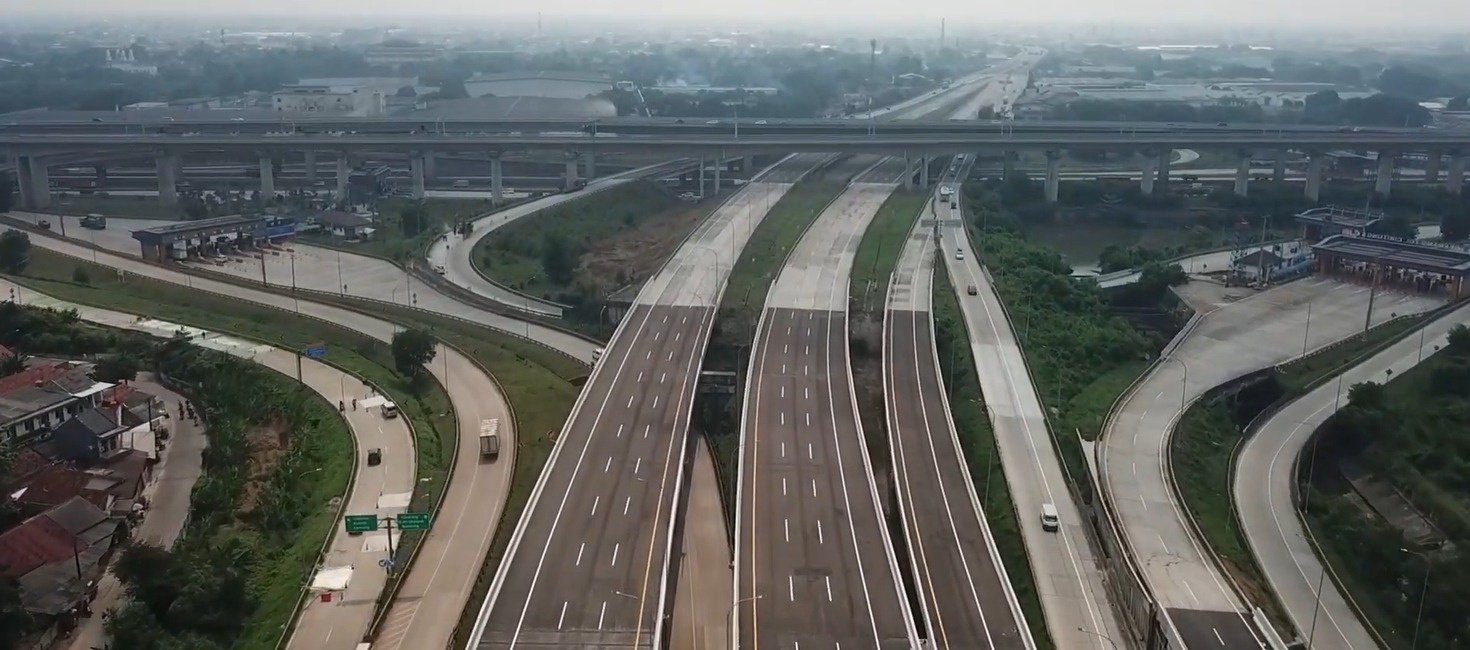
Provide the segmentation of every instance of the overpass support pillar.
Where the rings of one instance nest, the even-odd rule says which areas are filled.
[[[350,174],[350,161],[347,153],[344,151],[338,153],[336,160],[335,178],[336,186],[336,200],[340,202],[346,202],[348,199],[348,189]]]
[[[714,174],[713,183],[713,194],[718,195],[721,190],[721,177],[725,162],[724,152],[722,151],[715,157],[713,169]]]
[[[1375,194],[1386,199],[1391,193],[1394,172],[1395,152],[1382,150],[1377,153],[1377,174],[1375,182]]]
[[[424,174],[426,181],[435,179],[437,175],[436,170],[437,154],[433,152],[427,152],[423,154],[423,162]]]
[[[705,158],[702,154],[698,160],[698,194],[701,199],[705,197],[705,180],[706,176],[705,171]]]
[[[1241,152],[1237,167],[1234,185],[1234,194],[1241,197],[1247,196],[1250,177],[1250,171],[1251,157],[1249,152]]]
[[[571,191],[576,188],[578,177],[578,167],[579,163],[575,154],[570,152],[566,155],[565,167],[564,190]]]
[[[40,156],[30,156],[26,158],[31,191],[31,208],[42,209],[50,207],[51,203],[51,191],[48,167]]]
[[[1059,151],[1047,151],[1045,155],[1047,163],[1044,188],[1045,192],[1045,198],[1048,203],[1057,203],[1059,196],[1059,185],[1060,163],[1061,155]]]
[[[10,158],[15,166],[19,196],[17,206],[23,209],[33,208],[34,194],[34,187],[30,173],[28,156],[14,156]]]
[[[1426,153],[1427,157],[1423,182],[1427,184],[1433,184],[1438,182],[1440,173],[1441,166],[1442,152],[1438,150],[1432,150]]]
[[[1277,149],[1275,157],[1273,171],[1273,182],[1278,186],[1286,181],[1286,177],[1287,152],[1283,149]]]
[[[492,202],[498,204],[503,200],[503,171],[501,158],[499,154],[495,154],[490,158]]]
[[[1002,179],[1008,181],[1014,178],[1016,171],[1016,164],[1018,161],[1018,154],[1014,151],[1004,151],[1002,157]]]
[[[409,156],[411,179],[411,197],[416,200],[421,200],[425,198],[426,179],[425,158],[424,154],[414,153]]]
[[[1140,191],[1143,196],[1150,196],[1153,194],[1156,178],[1157,171],[1161,155],[1157,153],[1149,152],[1145,152],[1140,178]]]
[[[260,181],[259,200],[263,203],[273,200],[275,195],[275,189],[274,166],[272,158],[268,155],[262,154],[259,158]]]
[[[1464,177],[1467,164],[1467,156],[1463,154],[1453,154],[1450,160],[1445,180],[1445,185],[1446,191],[1452,195],[1459,196],[1462,192],[1464,181]]]
[[[1160,186],[1167,186],[1169,182],[1170,168],[1174,151],[1171,149],[1165,149],[1159,155],[1157,166],[1157,176],[1156,183]]]
[[[164,206],[174,206],[178,204],[177,183],[177,175],[179,167],[179,158],[177,154],[167,153],[160,153],[156,158],[156,174],[158,186],[158,195],[160,204]]]
[[[108,168],[104,165],[99,164],[94,166],[94,178],[98,190],[101,190],[108,178]]]
[[[907,190],[912,190],[914,187],[914,173],[912,161],[906,153],[904,156],[905,170],[903,177],[903,188]]]
[[[594,152],[588,151],[583,153],[583,162],[585,177],[589,182],[593,180],[597,177],[596,168],[596,160]]]
[[[305,178],[308,185],[314,187],[318,179],[316,152],[308,150],[304,152],[303,156],[304,160]]]
[[[1305,188],[1304,192],[1306,197],[1314,203],[1319,200],[1323,169],[1327,159],[1323,154],[1311,152],[1306,172]]]
[[[919,185],[926,190],[930,184],[930,171],[929,173],[930,159],[928,156],[920,157]]]

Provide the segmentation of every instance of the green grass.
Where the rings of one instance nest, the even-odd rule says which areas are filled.
[[[17,283],[62,300],[143,315],[210,330],[253,338],[284,349],[300,349],[317,342],[328,343],[330,363],[374,382],[401,407],[414,426],[418,480],[410,507],[421,510],[436,502],[444,484],[457,436],[456,423],[446,394],[438,384],[430,381],[427,389],[417,394],[410,390],[407,380],[396,373],[387,344],[339,326],[252,303],[131,274],[121,281],[111,268],[33,246],[29,265],[21,275],[9,276]],[[262,610],[293,606],[302,583],[299,579],[292,587],[290,603],[262,603]],[[403,559],[417,543],[420,533],[406,534],[398,552]],[[71,282],[73,269],[85,268],[92,279],[88,285]]]
[[[350,243],[322,234],[308,235],[301,238],[305,242],[388,259],[400,263],[421,259],[429,243],[442,233],[448,231],[456,221],[469,221],[490,212],[494,209],[489,199],[427,199],[420,201],[398,197],[379,201],[379,215],[373,226],[378,230],[371,239]],[[400,216],[402,211],[411,207],[416,203],[421,204],[425,217],[424,223],[419,232],[412,236],[404,236]]]
[[[1247,546],[1232,507],[1233,487],[1230,482],[1233,453],[1245,431],[1232,420],[1225,405],[1211,395],[1206,395],[1187,410],[1170,441],[1170,453],[1175,482],[1181,497],[1213,551],[1225,562],[1230,572],[1253,597],[1254,602],[1267,604],[1276,620],[1287,621]],[[1283,403],[1305,394],[1312,386],[1341,372],[1390,343],[1398,336],[1420,324],[1427,317],[1415,316],[1385,323],[1313,354],[1281,366],[1277,378],[1284,392],[1277,402]]]
[[[1150,366],[1149,362],[1138,360],[1125,362],[1085,385],[1078,393],[1065,403],[1065,407],[1057,419],[1058,430],[1064,435],[1075,435],[1079,433],[1087,440],[1096,440],[1113,405],[1121,394]]]
[[[754,310],[758,312],[762,309],[768,289],[779,272],[788,253],[796,244],[802,234],[832,199],[845,189],[847,183],[815,179],[794,185],[771,207],[770,211],[754,231],[733,269],[721,305],[723,309]]]
[[[1054,647],[1048,633],[1037,589],[987,413],[959,304],[946,273],[937,272],[933,285],[934,315],[937,340],[936,347],[950,397],[951,412],[968,469],[998,550],[1038,648],[1045,649]]]
[[[882,205],[865,233],[855,254],[850,279],[850,297],[861,306],[861,311],[882,311],[890,277],[909,233],[924,204],[931,195],[927,192],[901,189],[894,192]]]
[[[643,180],[631,182],[549,208],[533,218],[522,218],[497,229],[477,242],[471,254],[472,261],[479,271],[497,283],[534,296],[552,297],[569,290],[577,278],[573,272],[570,282],[557,282],[543,265],[542,252],[549,238],[559,238],[567,247],[575,270],[577,260],[592,244],[638,227],[648,221],[668,217],[689,207],[655,182]]]

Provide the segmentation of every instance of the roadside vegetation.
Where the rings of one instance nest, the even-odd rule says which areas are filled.
[[[1470,540],[1470,441],[1463,434],[1470,426],[1470,398],[1464,390],[1470,383],[1470,331],[1462,325],[1452,329],[1447,348],[1426,358],[1420,365],[1383,383],[1368,382],[1347,388],[1346,405],[1317,432],[1316,456],[1308,462],[1313,471],[1306,518],[1342,586],[1367,615],[1368,622],[1392,648],[1458,648],[1470,643],[1470,634],[1465,625],[1465,604],[1470,601],[1470,557],[1462,550]],[[1388,483],[1434,526],[1438,538],[1421,547],[1369,506],[1344,479],[1345,467]]]
[[[976,371],[967,331],[955,292],[946,272],[937,269],[932,289],[937,353],[949,398],[950,408],[968,471],[999,553],[1038,648],[1045,649],[1054,647],[1047,629],[1037,586],[1021,533],[1016,511],[1010,495]]]
[[[1423,316],[1394,320],[1310,355],[1212,390],[1188,408],[1170,440],[1170,454],[1174,478],[1180,496],[1212,551],[1221,559],[1225,567],[1257,604],[1262,605],[1280,625],[1291,628],[1250,552],[1232,507],[1232,462],[1248,426],[1263,413],[1296,398],[1381,349],[1424,320]]]
[[[29,249],[27,264],[6,269],[13,281],[59,299],[122,311],[258,340],[283,349],[298,350],[323,342],[329,348],[326,361],[373,383],[398,405],[414,427],[417,477],[410,508],[427,511],[442,491],[457,439],[457,429],[452,409],[442,388],[434,381],[415,381],[399,373],[389,345],[335,324],[260,305],[131,274],[120,274],[114,269],[33,246]],[[262,603],[261,608],[284,608],[290,613],[301,585],[297,583],[291,593],[277,592],[273,596],[287,600]],[[413,551],[422,533],[405,533],[403,543],[396,549],[400,563]],[[79,268],[87,282],[77,281]],[[24,287],[19,299],[26,300]]]
[[[399,265],[422,264],[425,252],[434,239],[462,223],[472,221],[492,209],[491,200],[455,199],[432,199],[416,200],[399,197],[381,199],[377,205],[378,215],[372,225],[377,231],[372,236],[360,241],[346,242],[325,233],[308,234],[302,237],[303,242],[387,259]]]
[[[478,241],[470,257],[478,270],[492,281],[531,296],[576,307],[598,305],[610,293],[645,280],[660,268],[664,260],[719,201],[711,199],[699,204],[686,203],[653,180],[637,180],[554,206],[532,217],[521,218],[497,229]]]

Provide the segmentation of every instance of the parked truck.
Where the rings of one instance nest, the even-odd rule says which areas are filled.
[[[482,420],[479,439],[481,457],[493,459],[497,457],[500,448],[498,433],[500,422],[498,418],[487,419]]]

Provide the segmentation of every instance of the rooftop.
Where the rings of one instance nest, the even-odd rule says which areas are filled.
[[[1325,252],[1352,260],[1379,263],[1401,268],[1459,276],[1470,275],[1470,254],[1458,250],[1388,238],[1366,237],[1342,234],[1329,237],[1312,247],[1319,253]]]
[[[263,221],[262,217],[235,215],[190,221],[178,222],[132,231],[135,237],[140,234],[159,236],[191,232],[233,226],[253,226]]]

